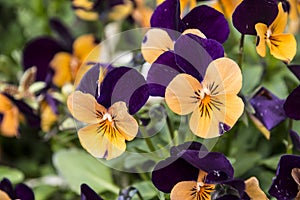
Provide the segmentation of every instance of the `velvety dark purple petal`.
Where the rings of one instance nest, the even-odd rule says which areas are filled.
[[[221,184],[225,184],[233,188],[238,191],[240,197],[243,197],[245,192],[245,187],[246,189],[245,182],[242,180],[238,179],[235,179],[231,180],[225,181]]]
[[[164,28],[174,30],[181,32],[184,30],[184,25],[180,17],[180,5],[179,0],[166,0],[158,6],[157,6],[152,15],[150,22],[152,27]]]
[[[1,112],[0,115],[0,124],[2,121],[4,116]]]
[[[50,25],[51,29],[57,33],[60,38],[60,43],[64,45],[65,49],[70,52],[72,52],[72,47],[74,39],[68,28],[62,23],[60,19],[56,18],[51,18],[50,21]]]
[[[125,67],[119,67],[110,71],[105,77],[102,83],[100,90],[100,95],[97,100],[99,104],[103,105],[107,108],[111,106],[114,103],[118,101],[122,101],[126,103],[130,114],[132,115],[135,113],[145,104],[149,97],[149,91],[148,86],[144,78],[136,69]]]
[[[241,33],[244,34],[256,35],[255,24],[260,22],[265,24],[268,26],[273,22],[277,15],[278,11],[277,3],[273,0],[243,0],[240,5],[237,6],[233,14],[232,19],[234,27]]]
[[[278,199],[285,199],[287,200],[295,198],[298,192],[298,186],[296,182],[294,180],[291,174],[293,168],[300,168],[300,157],[295,155],[283,155],[280,160],[278,166],[276,173],[276,177],[273,180],[273,182],[269,190],[269,194]]]
[[[22,183],[18,184],[17,184],[15,188],[15,197],[14,197],[15,199],[26,200],[33,200],[35,199],[34,194],[31,188],[30,188],[26,185]]]
[[[82,184],[81,187],[81,200],[103,200],[99,195],[86,184]]]
[[[286,116],[283,109],[284,100],[282,100],[277,97],[269,91],[266,89],[262,87],[250,100],[250,102],[253,107],[255,111],[255,117],[259,119],[264,125],[268,130],[270,130],[274,127],[276,126],[285,119],[286,119]]]
[[[285,102],[283,107],[286,115],[291,119],[300,120],[300,109],[297,108],[300,108],[300,86],[297,87],[297,88],[293,90],[289,96],[287,98]]]
[[[290,135],[294,148],[298,150],[299,152],[300,150],[300,137],[298,133],[292,130],[290,130]]]
[[[178,74],[183,72],[177,65],[175,59],[175,55],[172,51],[167,51],[158,57],[156,61],[152,64],[147,76],[147,82],[149,86],[149,92],[151,96],[159,96],[164,97],[166,88],[172,79]]]
[[[55,40],[49,37],[41,37],[33,40],[29,42],[26,46],[23,51],[23,56],[22,60],[24,69],[25,70],[33,66],[37,66],[37,78],[36,76],[37,81],[44,81],[47,75],[49,68],[49,64],[55,54],[63,50],[62,46]]]
[[[176,56],[176,61],[179,67],[186,73],[191,75],[200,81],[202,81],[203,77],[210,62],[216,59],[224,56],[224,50],[221,44],[214,40],[210,39],[204,39],[192,34],[186,34],[188,35],[183,35],[179,37],[175,44],[174,49]]]
[[[163,192],[168,193],[170,193],[172,189],[178,182],[185,181],[197,181],[199,170],[191,165],[189,163],[182,159],[174,157],[171,157],[159,162],[155,167],[153,172],[152,173],[152,181],[156,188]]]
[[[300,65],[288,65],[288,68],[293,72],[296,77],[300,80]]]
[[[229,35],[230,32],[228,23],[223,14],[215,9],[205,5],[201,5],[201,6],[196,7],[189,12],[183,19],[183,21],[187,28],[192,29],[190,28],[198,29],[203,33],[204,33],[206,37],[210,39],[214,39],[220,43],[224,43],[227,39]]]
[[[194,142],[194,141],[192,142],[186,142],[182,144],[177,146],[173,146],[170,150],[170,155],[172,156],[179,157],[186,152],[191,151],[195,151],[208,152],[207,148],[202,144],[198,142]]]
[[[40,117],[36,114],[34,113],[33,109],[24,102],[20,100],[16,100],[16,99],[9,95],[5,94],[5,96],[9,98],[18,108],[21,113],[24,114],[25,117],[27,121],[30,125],[31,127],[38,128],[40,127]]]
[[[5,192],[12,198],[13,198],[13,188],[12,184],[9,179],[5,178],[3,178],[0,183],[0,190],[1,190]]]

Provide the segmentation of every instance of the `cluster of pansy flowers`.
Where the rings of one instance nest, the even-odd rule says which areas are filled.
[[[132,18],[142,26],[152,26],[145,35],[141,45],[141,52],[145,61],[152,64],[145,79],[136,69],[125,66],[118,67],[95,60],[85,60],[91,52],[98,56],[101,50],[95,35],[87,34],[74,38],[66,27],[57,20],[51,20],[51,26],[61,36],[60,40],[46,36],[34,39],[24,48],[23,63],[25,71],[19,86],[5,84],[1,86],[0,101],[0,132],[6,136],[18,136],[20,122],[26,122],[48,133],[59,118],[59,103],[66,102],[71,115],[84,124],[78,131],[78,138],[83,148],[95,157],[109,160],[119,156],[126,151],[126,141],[133,141],[139,130],[139,122],[135,115],[145,104],[151,96],[163,97],[169,109],[179,115],[189,115],[189,129],[197,136],[204,139],[222,136],[234,126],[245,110],[247,114],[266,137],[270,139],[270,130],[287,118],[300,120],[300,86],[293,90],[286,100],[278,98],[267,89],[262,87],[250,98],[244,97],[240,92],[242,85],[242,75],[240,66],[226,55],[222,44],[228,39],[230,31],[228,23],[232,18],[233,26],[243,35],[254,35],[256,39],[256,48],[258,56],[265,57],[268,51],[277,59],[282,60],[293,73],[300,79],[300,65],[290,64],[296,54],[297,45],[294,34],[299,28],[298,1],[253,0],[209,2],[209,5],[198,5],[196,1],[172,0],[158,1],[156,9],[152,10],[142,1],[121,0],[113,2],[97,1],[73,0],[72,4],[76,15],[85,20],[101,20],[108,21]],[[170,157],[158,163],[152,173],[152,182],[161,192],[170,193],[170,199],[267,199],[266,195],[259,187],[258,180],[254,177],[245,181],[234,178],[234,171],[228,159],[221,153],[208,151],[201,143],[191,142],[170,148]],[[299,187],[300,157],[295,155],[283,155],[279,162],[277,172],[269,191],[270,195],[280,199],[300,198]],[[102,199],[86,184],[81,185],[82,199]],[[19,188],[28,189],[22,185],[15,189],[16,194],[0,187],[0,193],[5,199],[20,198]],[[292,141],[295,147],[300,149],[300,138],[295,131],[289,130]],[[79,77],[80,81],[75,84],[76,90],[71,94],[62,92]],[[248,111],[244,105],[251,106],[255,112]],[[11,184],[5,178],[0,185],[5,184]],[[89,70],[80,71],[80,66]]]

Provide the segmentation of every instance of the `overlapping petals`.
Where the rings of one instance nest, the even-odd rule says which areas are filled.
[[[1,180],[0,185],[0,196],[1,200],[9,200],[16,199],[29,200],[33,200],[35,199],[34,194],[31,188],[30,188],[26,185],[22,183],[17,184],[15,188],[13,188],[13,186],[9,179],[5,178]]]
[[[180,115],[184,115],[192,113],[189,124],[193,133],[202,138],[211,138],[220,136],[230,129],[236,122],[243,112],[244,106],[243,102],[237,95],[237,94],[241,88],[242,82],[242,77],[241,72],[237,64],[233,61],[227,58],[219,58],[210,63],[205,74],[203,81],[201,82],[192,76],[187,74],[179,74],[171,81],[166,90],[165,96],[167,105],[169,106],[172,111]]]
[[[283,155],[280,159],[276,173],[276,177],[274,177],[273,182],[269,190],[269,194],[278,199],[294,199],[296,196],[299,197],[299,195],[297,195],[299,191],[299,173],[295,173],[299,170],[300,166],[300,157],[296,155]]]

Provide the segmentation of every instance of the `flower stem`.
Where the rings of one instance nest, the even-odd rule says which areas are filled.
[[[168,128],[170,136],[170,141],[174,146],[174,140],[173,142],[174,136],[174,128],[171,120],[169,116],[167,114],[166,121]]]
[[[241,36],[239,49],[239,53],[238,64],[240,67],[241,68],[242,68],[243,60],[244,46],[244,40],[245,36],[243,33]]]

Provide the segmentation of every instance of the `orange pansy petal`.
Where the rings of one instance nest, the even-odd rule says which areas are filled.
[[[13,105],[12,104],[10,100],[4,95],[2,94],[0,94],[0,113],[2,113],[7,111],[11,109]]]
[[[233,13],[233,12],[237,6],[238,5],[243,1],[241,0],[221,0],[219,1],[215,1],[217,2],[213,4],[212,7],[221,12],[227,17],[225,18],[231,18]]]
[[[87,34],[79,37],[74,41],[73,46],[73,54],[81,61],[95,48],[97,44],[96,45],[96,40],[94,36],[91,34]]]
[[[173,50],[174,48],[174,43],[170,37],[167,32],[161,29],[150,29],[146,34],[142,43],[141,50],[142,54],[144,58],[147,62],[152,63],[163,53],[166,51]]]
[[[195,91],[201,90],[203,88],[202,87],[198,80],[191,76],[192,75],[184,74],[179,74],[170,82],[166,89],[165,95],[165,99],[167,104],[172,111],[176,113],[181,115],[185,115],[191,113],[195,108],[199,99],[196,98]]]
[[[173,188],[170,195],[170,199],[175,200],[197,200],[196,191],[197,193],[196,185],[197,187],[197,182],[193,181],[183,181],[178,183],[177,183]]]
[[[245,181],[246,187],[245,191],[247,194],[251,199],[252,200],[268,200],[267,196],[266,195],[261,189],[259,186],[259,183],[256,177],[251,177]]]
[[[56,54],[55,55],[50,64],[51,68],[53,69],[55,73],[53,77],[53,83],[61,88],[64,84],[69,83],[72,81],[71,68],[70,66],[72,58],[72,55],[68,53],[64,52],[60,52]]]
[[[236,95],[227,94],[226,97],[224,104],[225,102],[225,111],[224,109],[225,115],[225,121],[224,121],[228,126],[233,127],[236,122],[242,114],[244,110],[244,104],[241,98]]]
[[[138,124],[136,120],[129,114],[125,102],[116,102],[109,108],[108,112],[114,117],[113,122],[114,120],[114,127],[124,136],[126,140],[130,141],[130,140],[134,139],[138,131]]]
[[[1,190],[0,191],[0,199],[3,200],[11,200],[11,199],[6,192],[5,192]]]
[[[278,12],[277,16],[273,22],[270,26],[270,30],[272,31],[272,34],[278,34],[283,33],[285,29],[287,24],[288,14],[287,12],[284,12],[281,1],[278,5]]]
[[[79,91],[75,91],[73,94],[69,95],[67,102],[68,108],[73,116],[74,117],[78,120],[87,123],[98,123],[101,119],[100,113],[106,113],[107,110],[102,105],[98,104],[96,100],[93,96],[89,94],[85,94]]]
[[[238,65],[232,60],[228,58],[222,57],[224,58],[219,58],[211,62],[208,67],[203,81],[203,85],[206,85],[206,87],[211,88],[212,95],[219,94],[237,94],[240,90],[242,86],[242,76],[241,71]]]
[[[124,19],[129,16],[133,9],[133,4],[129,0],[125,0],[124,4],[117,5],[112,8],[108,16],[109,19],[115,21],[121,20]]]
[[[0,126],[2,135],[9,137],[12,137],[17,135],[18,134],[19,118],[19,112],[17,108],[18,107],[12,107],[11,109],[3,113],[3,115],[4,115]]]
[[[124,152],[126,148],[125,139],[122,135],[116,132],[112,132],[116,130],[115,129],[111,128],[110,129],[106,128],[107,132],[102,132],[99,125],[100,124],[94,124],[86,127],[82,128],[78,131],[78,136],[81,144],[89,153],[95,157],[100,158],[104,158],[108,160],[119,156]]]
[[[81,19],[88,21],[94,21],[98,19],[99,17],[98,13],[96,12],[90,11],[86,11],[82,9],[76,9],[75,12],[76,15]]]
[[[272,35],[270,39],[270,43],[269,46],[271,55],[272,55],[276,58],[284,61],[288,63],[290,63],[296,54],[297,47],[297,43],[295,38],[294,35],[290,34],[279,34],[277,35]]]
[[[268,29],[267,25],[266,25],[262,23],[257,23],[255,26],[255,27],[257,34],[257,39],[256,50],[259,55],[263,57],[267,56],[266,55],[266,36]]]
[[[57,120],[58,116],[54,113],[50,106],[45,102],[43,102],[41,106],[41,127],[44,132],[48,132],[52,126]]]

